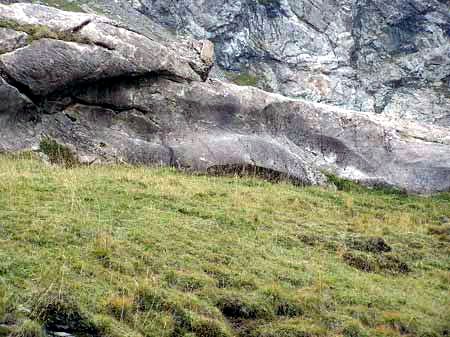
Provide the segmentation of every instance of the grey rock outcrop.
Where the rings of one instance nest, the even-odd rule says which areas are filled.
[[[166,44],[176,36],[192,36],[198,39],[208,39],[215,42],[218,66],[214,68],[213,77],[255,85],[263,89],[285,95],[334,105],[354,110],[372,112],[398,118],[427,122],[443,126],[450,126],[450,2],[441,0],[339,0],[206,0],[202,1],[186,0],[175,1],[155,0],[85,0],[79,6],[88,12],[99,11],[126,24],[134,30]],[[27,2],[32,0],[0,0],[0,3]],[[62,6],[73,2],[62,0]]]
[[[212,40],[216,46],[218,62],[222,69],[251,75],[260,87],[292,97],[299,97],[360,111],[367,111],[446,126],[450,126],[450,2],[439,0],[273,0],[208,0],[202,1],[128,0],[137,10],[159,23],[182,33]]]
[[[207,78],[213,56],[209,42],[183,41],[162,43],[158,38],[139,34],[109,19],[90,14],[74,14],[36,5],[16,4],[11,6],[0,5],[0,22],[8,21],[17,35],[28,34],[28,39],[0,55],[0,151],[13,151],[36,148],[43,137],[49,136],[73,148],[81,159],[91,162],[121,161],[150,165],[171,165],[201,171],[212,171],[234,167],[251,167],[286,176],[302,184],[326,184],[325,171],[369,185],[392,186],[409,192],[426,193],[450,190],[450,129],[429,124],[422,124],[290,98],[249,87],[243,87]],[[28,25],[38,26],[39,35]],[[0,45],[11,43],[0,40]]]

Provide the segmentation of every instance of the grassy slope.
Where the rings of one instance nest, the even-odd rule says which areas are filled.
[[[34,0],[32,1],[33,3],[42,4],[48,6],[54,7],[62,10],[69,11],[79,12],[83,12],[83,10],[81,6],[82,4],[88,2],[84,0],[71,0],[73,1],[65,0]]]
[[[430,198],[409,197],[354,188],[347,192],[308,187],[300,188],[287,184],[273,184],[252,178],[224,178],[188,175],[167,169],[128,168],[123,166],[67,169],[50,167],[31,159],[15,159],[3,156],[0,160],[0,324],[0,336],[12,328],[18,336],[38,336],[43,325],[55,330],[66,329],[91,335],[116,336],[367,336],[448,336],[450,304],[450,224],[441,224],[443,216],[450,217],[450,195],[446,194]],[[372,241],[371,237],[382,237],[393,250],[389,253],[381,241]]]

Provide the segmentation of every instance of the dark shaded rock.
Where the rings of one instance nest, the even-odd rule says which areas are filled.
[[[16,88],[9,84],[0,76],[0,118],[4,117],[8,114],[9,118],[23,114],[25,114],[29,111],[33,110],[33,104],[30,99],[23,94]]]

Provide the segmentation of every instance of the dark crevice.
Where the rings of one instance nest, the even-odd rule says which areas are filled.
[[[207,171],[209,174],[221,176],[222,175],[231,175],[257,177],[272,182],[277,182],[288,181],[296,185],[301,186],[305,185],[304,181],[295,176],[272,169],[256,165],[248,164],[226,164],[222,165],[214,165],[207,168]]]
[[[92,22],[92,20],[90,19],[88,19],[84,21],[80,24],[71,29],[71,33],[76,33],[80,31],[86,26]]]
[[[65,113],[65,116],[71,120],[71,121],[75,123],[77,120],[78,119],[74,117],[67,113]]]
[[[19,92],[21,94],[30,100],[35,106],[39,106],[39,101],[40,103],[39,97],[33,94],[33,93],[29,87],[17,81],[7,73],[6,68],[1,60],[0,61],[0,76],[6,83],[12,87],[16,88]]]
[[[137,75],[129,74],[106,78],[81,81],[67,85],[52,92],[43,97],[37,97],[36,100],[40,106],[47,102],[60,101],[65,98],[72,98],[82,104],[92,104],[81,99],[79,95],[88,91],[92,88],[107,88],[113,85],[118,84],[125,87],[137,87],[146,82],[147,81],[156,81],[159,79],[164,79],[179,83],[184,83],[189,82],[185,79],[177,76],[165,71],[154,71],[142,74]],[[119,111],[135,109],[145,114],[149,113],[141,108],[132,107],[120,108],[114,105],[102,104],[102,107]],[[65,105],[67,106],[71,104],[70,103]]]
[[[71,104],[67,105],[64,109],[65,110],[71,106],[78,104],[91,107],[95,107],[114,111],[116,114],[120,114],[122,112],[136,111],[146,116],[155,127],[160,128],[160,124],[156,120],[150,116],[150,111],[140,108],[142,107],[130,106],[125,106],[119,107],[115,105],[101,102],[97,102],[93,103],[82,99],[77,97],[72,97]],[[78,120],[76,118],[66,113],[65,115],[73,122],[75,122]]]
[[[3,63],[0,60],[0,77],[5,83],[18,90],[20,94],[29,99],[35,108],[36,114],[36,120],[40,120],[39,115],[44,114],[52,114],[63,111],[76,103],[89,106],[95,106],[115,111],[117,113],[133,110],[140,112],[148,118],[154,123],[156,127],[160,127],[158,123],[149,116],[149,111],[141,107],[132,105],[119,107],[113,104],[109,104],[101,102],[90,102],[79,97],[78,95],[87,92],[91,88],[96,87],[101,88],[106,87],[110,87],[115,84],[127,87],[138,87],[146,82],[150,85],[160,79],[164,79],[179,83],[187,83],[186,79],[175,76],[167,71],[153,72],[134,76],[132,75],[125,75],[98,80],[82,81],[68,85],[44,96],[35,95],[29,87],[17,81],[8,74]]]
[[[173,148],[174,147],[169,146],[162,138],[161,143],[162,141],[162,146],[168,150],[169,154],[169,161],[168,165],[171,167],[180,168],[180,166],[177,161],[175,152]]]
[[[213,66],[213,64],[208,68],[203,71],[200,69],[198,69],[198,68],[194,62],[188,62],[189,67],[197,74],[199,75],[202,80],[203,81],[205,82],[208,78],[209,77],[209,73]]]
[[[82,99],[78,97],[73,97],[73,102],[71,105],[75,104],[79,104],[87,106],[103,108],[104,109],[112,110],[117,113],[130,111],[135,110],[143,114],[143,115],[147,115],[149,112],[139,107],[131,106],[122,106],[122,107],[107,103],[101,102],[97,102],[93,103]]]
[[[98,41],[94,41],[96,42],[92,42],[93,45],[106,49],[110,51],[114,51],[115,49],[115,48],[111,46],[106,43]]]

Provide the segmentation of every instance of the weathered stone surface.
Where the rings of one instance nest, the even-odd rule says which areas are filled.
[[[86,22],[93,19],[94,15],[82,13],[74,13],[68,14],[67,12],[61,11],[55,8],[37,5],[30,6],[29,4],[22,3],[18,3],[7,6],[1,5],[0,8],[0,20],[11,20],[23,25],[27,24],[32,25],[46,25],[60,31],[65,31],[82,25]],[[98,16],[97,19],[104,21],[112,21],[106,18]]]
[[[89,80],[93,78],[99,79],[106,73],[109,77],[120,76],[127,74],[140,75],[152,72],[166,72],[183,79],[194,80],[199,80],[206,77],[211,66],[205,67],[199,55],[195,58],[193,53],[183,57],[177,57],[174,50],[137,33],[126,29],[111,20],[99,16],[81,13],[71,13],[44,6],[24,4],[14,4],[9,6],[0,5],[0,20],[8,20],[16,22],[20,31],[20,25],[28,25],[45,26],[55,32],[60,41],[45,39],[45,35],[34,41],[27,47],[0,56],[3,70],[15,80],[28,87],[36,94],[47,94],[56,88],[72,82]],[[64,69],[64,74],[58,74],[57,78],[53,78],[52,68]],[[70,66],[76,59],[80,59],[80,69],[74,69]],[[22,73],[24,69],[34,72],[29,77]],[[48,35],[53,38],[55,34]]]
[[[16,88],[10,85],[0,76],[0,152],[5,151],[15,151],[30,147],[35,144],[37,135],[34,130],[34,125],[38,117],[36,106],[23,94]]]
[[[306,184],[325,184],[323,170],[369,185],[391,186],[411,192],[426,193],[450,190],[450,129],[425,123],[420,124],[396,118],[352,111],[328,105],[290,98],[249,87],[242,87],[215,80],[202,81],[211,66],[212,46],[204,42],[169,42],[167,46],[106,20],[93,18],[89,23],[71,29],[71,33],[84,40],[64,39],[59,36],[39,39],[26,46],[0,56],[0,67],[3,78],[0,82],[0,115],[1,120],[0,151],[12,151],[37,147],[41,138],[48,135],[73,148],[84,162],[97,163],[116,161],[154,165],[170,165],[202,171],[234,167],[253,167],[285,175],[298,182]],[[37,10],[24,10],[21,4],[19,13],[31,16],[36,12],[39,20],[46,7],[26,5]],[[54,18],[62,18],[73,14],[59,12]],[[317,85],[326,91],[326,85],[317,77]],[[62,23],[55,22],[50,29],[59,29]],[[173,49],[178,43],[180,56]],[[27,21],[44,23],[31,17]],[[19,115],[31,118],[12,118]],[[12,6],[2,12],[9,13]]]
[[[251,82],[264,89],[290,96],[331,104],[354,110],[380,113],[391,116],[449,126],[450,94],[449,84],[450,74],[450,2],[440,0],[341,0],[272,0],[268,1],[244,0],[165,1],[161,0],[95,0],[81,5],[87,11],[95,11],[99,9],[111,17],[125,23],[130,27],[176,51],[180,46],[173,40],[176,34],[189,35],[199,39],[211,39],[215,44],[219,66],[213,70],[212,75],[225,81],[228,71],[238,71],[245,78],[250,76]],[[31,2],[31,0],[0,0],[0,3]],[[187,58],[195,56],[191,48],[183,48],[184,54],[190,54]],[[161,26],[169,27],[171,32],[164,30]],[[203,64],[196,62],[195,66]]]
[[[299,97],[361,111],[368,111],[449,126],[450,96],[449,80],[450,76],[450,2],[435,0],[340,0],[273,0],[269,1],[241,0],[168,1],[162,0],[126,0],[139,11],[158,23],[182,33],[190,34],[197,38],[207,38],[215,43],[219,65],[226,70],[253,74],[259,86],[292,97]]]
[[[24,95],[20,93],[18,89],[10,85],[1,77],[0,78],[0,116],[4,115],[9,117],[27,113],[33,109],[33,103]]]
[[[27,34],[22,32],[17,32],[14,30],[6,28],[0,28],[0,54],[9,52],[24,46],[26,46],[27,42]]]
[[[85,89],[76,95],[82,101],[90,105],[105,106],[114,106],[120,109],[137,109],[146,114],[151,114],[155,132],[164,134],[165,143],[174,151],[175,159],[181,166],[204,170],[212,166],[233,164],[252,165],[290,174],[306,182],[320,182],[320,170],[325,169],[337,173],[341,176],[371,185],[389,185],[416,192],[427,192],[450,189],[450,135],[447,129],[378,117],[328,106],[290,99],[251,88],[244,88],[219,82],[183,84],[164,79],[144,82],[128,86],[114,85]]]
[[[227,74],[228,70],[237,72],[261,88],[294,97],[335,105],[354,110],[380,113],[391,116],[449,126],[450,94],[449,84],[450,72],[450,2],[440,0],[390,0],[272,0],[268,1],[244,0],[165,1],[161,0],[95,0],[81,5],[87,11],[100,10],[156,41],[162,42],[176,52],[181,47],[173,40],[176,34],[188,35],[200,39],[211,39],[215,44],[219,66],[214,68],[212,75],[223,80],[234,77]],[[197,57],[191,48],[182,47],[188,58]],[[0,3],[11,3],[25,0],[0,0]],[[210,70],[196,67],[203,64],[196,62],[194,68],[201,71]],[[169,27],[171,32],[164,30],[161,26]]]

